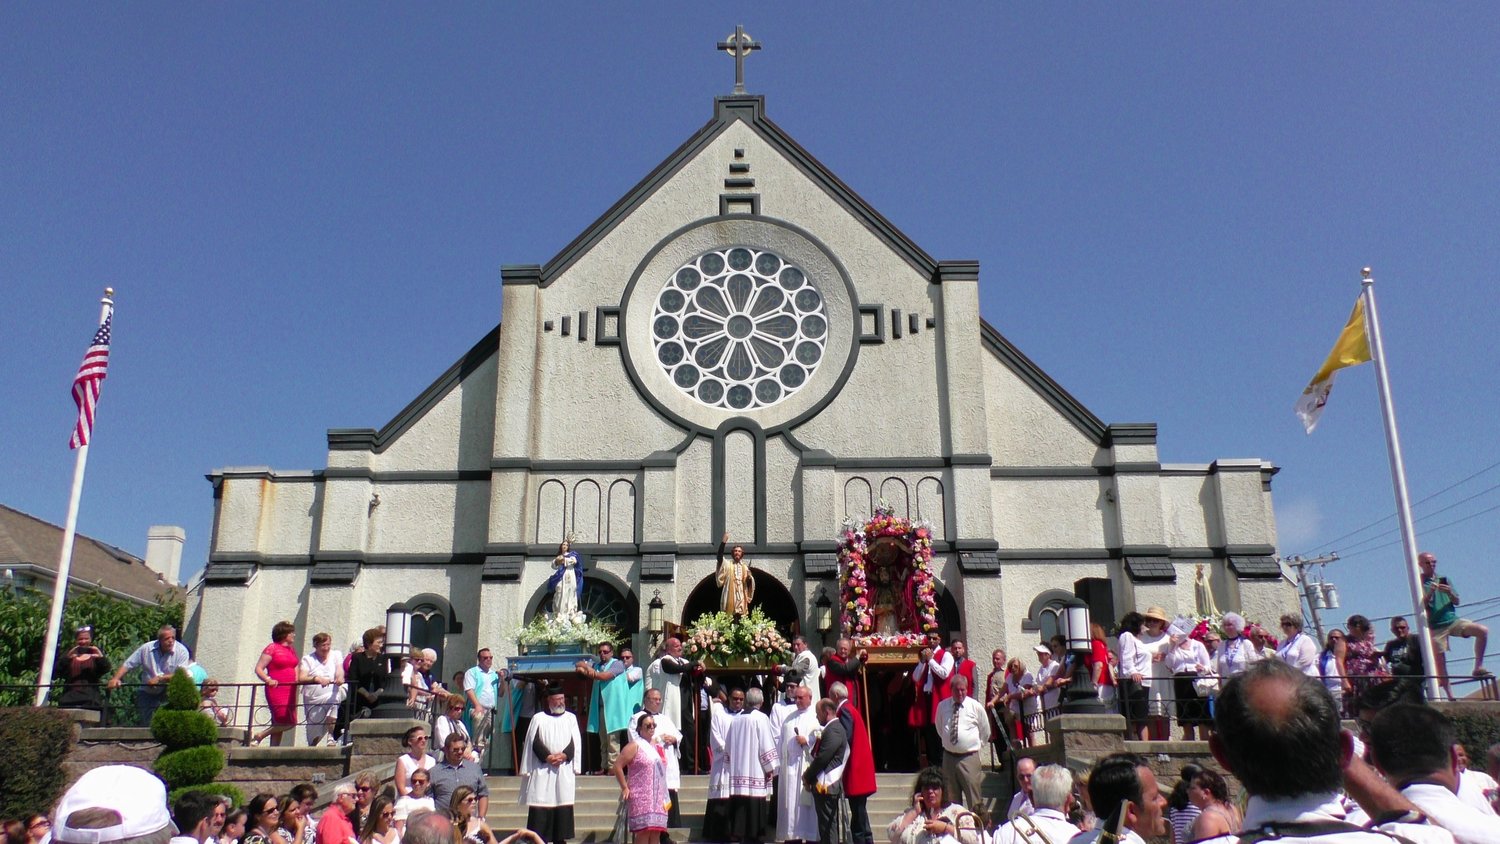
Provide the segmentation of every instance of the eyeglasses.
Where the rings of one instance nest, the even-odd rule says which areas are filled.
[[[369,786],[356,786],[356,791],[360,793],[364,793],[369,792],[373,789]]]
[[[476,801],[477,798],[473,795],[471,795],[464,798],[460,803],[467,803]]]
[[[381,816],[383,818],[394,818],[395,811],[393,810],[382,811]]]
[[[654,729],[656,725],[653,723],[646,723],[639,725],[639,730]]]
[[[413,786],[418,785],[426,785],[429,781],[426,779],[422,779],[414,778],[410,781]]]

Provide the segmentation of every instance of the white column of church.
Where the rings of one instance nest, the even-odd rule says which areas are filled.
[[[1159,471],[1118,471],[1112,478],[1115,495],[1115,516],[1119,531],[1119,545],[1127,556],[1161,556],[1167,553],[1168,547],[1162,510],[1163,493]],[[1123,580],[1129,590],[1128,606],[1116,610],[1122,614],[1131,608],[1141,611],[1152,606],[1164,607],[1169,615],[1194,609],[1193,604],[1178,601],[1178,585],[1192,586],[1192,576],[1178,577],[1178,582],[1131,582],[1127,576]],[[1118,467],[1128,468],[1133,465],[1159,464],[1157,446],[1153,443],[1116,443],[1112,448],[1113,462]]]
[[[977,263],[943,263],[937,272],[942,285],[938,335],[942,344],[943,379],[942,392],[949,434],[948,454],[958,456],[986,455],[990,453],[981,333]],[[991,576],[962,579],[955,556],[939,569],[939,576],[958,601],[970,653],[986,653],[1002,643],[1004,625],[1001,579]],[[994,540],[990,464],[956,461],[951,470],[952,483],[948,492],[953,519],[948,528],[948,538],[959,540]]]
[[[1271,498],[1264,484],[1261,461],[1252,459],[1214,461],[1211,480],[1216,493],[1217,511],[1209,515],[1230,554],[1265,554],[1275,547],[1274,521],[1270,514]],[[1276,620],[1288,605],[1288,597],[1282,579],[1242,580],[1231,578],[1237,592],[1237,605],[1220,609],[1236,609],[1248,619],[1265,625]]]
[[[542,300],[544,293],[537,284],[539,268],[505,268],[502,272],[502,326],[500,332],[495,410],[493,457],[497,460],[530,458],[534,416],[538,410],[536,374],[540,339],[543,333]],[[536,527],[529,522],[535,515],[535,505],[529,489],[532,480],[527,469],[513,467],[496,469],[491,480],[488,537],[490,543],[530,542]]]

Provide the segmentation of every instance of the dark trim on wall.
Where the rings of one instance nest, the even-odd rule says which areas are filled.
[[[761,195],[757,193],[741,193],[729,194],[719,194],[719,216],[740,215],[747,215],[757,216],[761,215]],[[747,206],[749,210],[735,210]]]
[[[940,260],[931,275],[931,283],[940,284],[946,282],[979,282],[980,262],[976,260]]]
[[[463,482],[488,482],[492,476],[491,470],[485,469],[453,470],[374,470],[364,467],[349,467],[345,468],[331,467],[320,472],[321,477],[328,479],[362,479],[383,483],[440,483]]]
[[[713,434],[711,478],[713,497],[711,520],[712,530],[709,540],[717,551],[717,540],[726,529],[726,439],[729,434],[739,431],[747,433],[753,438],[754,458],[753,474],[755,487],[753,493],[755,545],[765,547],[767,540],[766,484],[766,452],[767,434],[753,421],[740,416],[723,422]],[[745,545],[748,554],[749,546],[740,539],[737,544]]]
[[[859,344],[881,344],[885,342],[884,334],[885,326],[885,306],[881,304],[860,305],[857,310],[858,317],[856,323],[857,340]],[[864,324],[866,316],[871,316],[874,327],[874,332],[864,332]]]
[[[328,429],[328,450],[357,450],[382,452],[421,418],[465,378],[490,359],[498,355],[498,342],[502,325],[498,324],[473,346],[454,364],[378,431],[366,428],[346,429]]]
[[[540,285],[542,270],[541,265],[531,264],[513,264],[511,265],[502,265],[501,270],[502,285]]]
[[[1139,423],[1113,423],[1107,426],[1105,446],[1124,445],[1157,445],[1157,424],[1152,422],[1141,422]]]
[[[991,478],[1030,479],[1070,479],[1107,477],[1115,474],[1114,467],[1108,466],[992,466],[990,472]]]
[[[602,305],[595,308],[595,344],[601,346],[617,346],[622,342],[619,333],[620,307],[611,305]],[[614,331],[610,333],[607,329],[610,319],[614,322]]]

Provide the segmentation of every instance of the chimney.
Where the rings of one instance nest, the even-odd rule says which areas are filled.
[[[148,528],[145,566],[163,576],[168,583],[178,586],[182,551],[185,540],[185,532],[183,528],[176,526],[155,525]]]

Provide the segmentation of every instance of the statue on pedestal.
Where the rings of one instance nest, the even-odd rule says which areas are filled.
[[[552,614],[555,619],[570,619],[579,614],[583,590],[583,565],[579,556],[571,550],[571,539],[562,542],[552,564],[554,571],[549,581],[549,586],[552,592]]]
[[[726,530],[722,537],[718,552],[718,566],[716,576],[716,583],[721,589],[720,607],[722,611],[735,616],[743,616],[749,613],[755,590],[754,578],[749,564],[743,561],[744,552],[742,546],[738,545],[733,546],[730,559],[725,559],[725,549],[729,540],[729,534]]]

